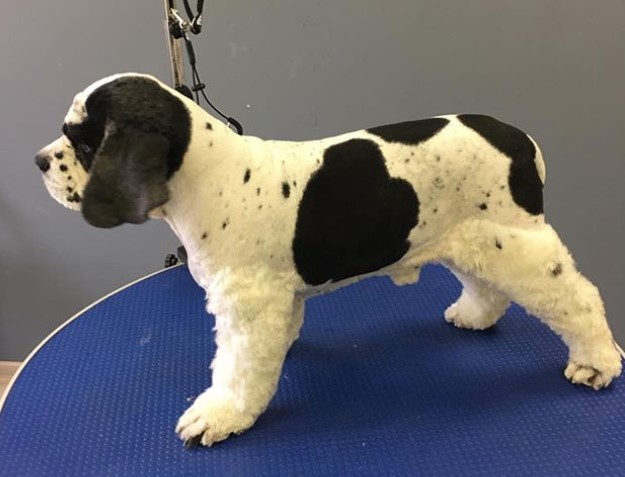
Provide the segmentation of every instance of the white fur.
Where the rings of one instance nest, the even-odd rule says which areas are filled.
[[[421,265],[434,260],[448,265],[464,285],[462,296],[445,312],[445,319],[463,328],[482,329],[494,325],[512,300],[524,306],[563,338],[570,350],[570,361],[565,374],[570,380],[598,388],[606,386],[621,372],[621,362],[605,318],[604,308],[597,289],[577,271],[569,253],[542,215],[533,217],[513,202],[507,182],[510,160],[453,116],[445,116],[451,123],[438,134],[417,146],[390,144],[364,130],[309,142],[265,141],[255,137],[237,135],[182,95],[161,84],[163,88],[183,101],[192,116],[192,139],[181,168],[169,182],[170,201],[150,213],[151,218],[164,218],[186,248],[192,275],[208,296],[208,312],[215,314],[217,351],[212,367],[212,384],[181,417],[176,430],[185,441],[199,435],[206,446],[249,428],[266,408],[274,394],[287,350],[297,337],[303,319],[305,298],[364,278],[358,277],[317,287],[306,286],[296,271],[291,250],[298,208],[307,181],[320,166],[325,148],[356,137],[376,141],[385,157],[391,176],[409,180],[420,197],[419,224],[410,233],[411,248],[399,262],[369,275],[389,274],[398,285],[416,282]],[[81,193],[89,177],[75,161],[67,140],[62,137],[43,150],[51,155],[63,150],[65,159],[55,162],[44,180],[53,197],[76,210],[79,205],[67,202],[64,190],[69,185]],[[84,101],[97,87],[120,76],[116,75],[96,83],[77,96],[66,120],[77,123],[85,118]],[[535,164],[543,182],[546,172],[539,148]],[[57,173],[57,163],[70,167],[72,182]],[[486,212],[475,207],[488,195],[493,206]],[[291,195],[287,201],[280,192],[283,181],[291,184]],[[252,173],[249,182],[244,184],[243,175],[248,168]]]

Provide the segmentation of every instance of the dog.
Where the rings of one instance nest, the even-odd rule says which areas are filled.
[[[478,331],[494,326],[513,300],[545,323],[569,346],[569,360],[564,373],[570,381],[599,389],[607,386],[621,373],[621,360],[605,317],[604,305],[597,288],[578,272],[570,254],[546,219],[543,210],[544,161],[536,141],[520,130],[488,116],[467,114],[443,116],[371,128],[320,140],[299,142],[271,141],[236,134],[189,99],[149,75],[129,73],[104,78],[77,94],[64,120],[61,137],[42,149],[35,159],[50,195],[63,205],[82,214],[90,225],[107,228],[154,219],[165,219],[186,249],[190,274],[207,293],[207,311],[215,315],[217,352],[212,363],[212,383],[179,419],[176,430],[182,441],[209,446],[250,428],[274,396],[285,357],[303,325],[305,299],[372,276],[387,275],[399,286],[417,282],[422,265],[436,261],[448,267],[464,286],[459,299],[444,312],[445,320],[459,327]]]

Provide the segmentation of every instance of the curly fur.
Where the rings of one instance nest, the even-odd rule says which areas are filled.
[[[621,359],[612,340],[599,290],[578,272],[571,256],[542,213],[543,158],[536,142],[520,131],[486,116],[454,115],[358,131],[326,139],[303,142],[267,141],[248,136],[240,137],[183,96],[148,75],[125,74],[103,79],[77,95],[65,119],[64,135],[39,152],[37,161],[50,194],[65,206],[82,212],[89,223],[104,227],[156,218],[165,219],[187,250],[191,274],[208,295],[207,310],[215,315],[217,352],[212,364],[212,384],[180,418],[176,431],[184,441],[199,439],[206,446],[248,429],[268,405],[275,392],[286,353],[298,335],[303,320],[305,298],[374,275],[388,275],[400,285],[416,282],[422,264],[434,261],[445,263],[463,283],[463,294],[445,313],[446,320],[462,328],[483,329],[493,326],[513,299],[547,324],[570,348],[570,361],[564,373],[569,380],[599,389],[608,385],[621,371]]]

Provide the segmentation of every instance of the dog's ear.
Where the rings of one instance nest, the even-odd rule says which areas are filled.
[[[146,221],[150,210],[167,202],[169,195],[167,184],[167,158],[170,147],[169,141],[160,134],[136,131],[115,131],[108,137],[92,163],[89,181],[84,191],[81,211],[87,222],[97,227],[109,228],[126,223],[142,223]]]

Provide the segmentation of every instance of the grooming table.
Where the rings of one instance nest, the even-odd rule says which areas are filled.
[[[185,449],[173,431],[178,417],[209,383],[209,366],[214,352],[213,319],[204,312],[204,295],[183,265],[144,278],[101,300],[61,327],[32,354],[15,380],[0,412],[0,476],[38,476],[166,476],[315,476],[625,476],[625,384],[621,378],[603,393],[570,384],[563,376],[567,352],[560,339],[515,305],[493,329],[482,333],[458,329],[442,320],[445,308],[459,295],[459,284],[443,267],[426,266],[417,285],[396,287],[386,278],[371,279],[308,301],[302,335],[289,354],[275,399],[251,430],[209,448]]]

